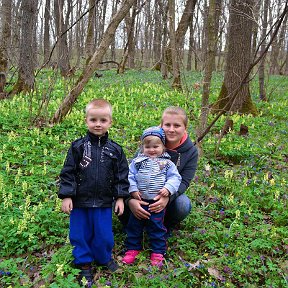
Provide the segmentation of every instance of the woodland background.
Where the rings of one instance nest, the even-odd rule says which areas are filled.
[[[4,287],[78,287],[76,276],[79,271],[71,266],[71,248],[67,240],[68,218],[60,212],[60,202],[57,198],[58,176],[70,143],[85,133],[83,109],[92,98],[103,97],[110,101],[114,108],[114,122],[110,132],[113,139],[122,144],[129,159],[134,155],[142,129],[158,124],[162,112],[167,106],[178,105],[186,109],[189,117],[189,134],[195,141],[201,155],[196,176],[187,193],[193,204],[192,212],[170,240],[166,264],[162,272],[151,269],[145,250],[138,266],[121,269],[120,274],[112,275],[97,268],[95,278],[97,287],[286,287],[288,282],[287,152],[288,30],[288,1],[276,0],[197,0],[158,0],[89,1],[77,0],[19,0],[15,1],[1,0],[0,38],[0,219],[0,284]],[[115,219],[115,257],[121,262],[124,237],[119,222]]]

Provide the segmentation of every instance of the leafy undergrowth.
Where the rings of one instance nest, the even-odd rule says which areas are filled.
[[[192,200],[193,206],[191,213],[169,240],[165,266],[160,270],[149,266],[149,253],[148,248],[140,254],[137,264],[127,267],[121,265],[124,237],[120,223],[115,217],[114,221],[115,243],[114,254],[121,266],[119,272],[112,274],[95,267],[95,287],[286,287],[288,282],[288,248],[287,169],[288,153],[286,143],[288,131],[287,104],[288,79],[280,76],[271,78],[268,87],[269,103],[260,103],[257,98],[257,84],[252,84],[252,94],[259,112],[256,117],[235,115],[231,117],[235,127],[222,139],[217,158],[214,154],[220,131],[226,118],[222,117],[202,143],[204,153],[200,160],[196,176],[187,193]],[[142,130],[148,126],[157,125],[164,108],[171,105],[180,105],[188,111],[190,120],[189,132],[193,139],[200,110],[201,94],[201,75],[195,73],[185,77],[189,92],[183,94],[171,90],[169,85],[158,73],[149,71],[136,72],[132,70],[121,76],[112,71],[104,72],[102,78],[92,79],[82,93],[69,116],[60,124],[53,127],[41,125],[51,117],[73,82],[64,83],[47,71],[38,82],[38,92],[31,96],[19,96],[0,102],[0,198],[0,287],[79,287],[75,278],[79,271],[71,265],[72,257],[68,237],[68,217],[59,211],[61,203],[57,198],[58,176],[71,141],[85,134],[83,109],[89,100],[100,96],[110,100],[114,108],[114,121],[109,135],[124,147],[128,158],[132,157],[138,146]],[[221,85],[222,75],[214,75],[211,99],[216,99]],[[46,99],[45,108],[37,121],[38,127],[30,124],[37,112],[41,99]],[[241,124],[248,126],[249,132],[244,138],[238,134]],[[54,86],[53,93],[47,92],[52,82]]]

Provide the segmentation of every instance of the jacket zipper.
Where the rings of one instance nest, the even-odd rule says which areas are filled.
[[[97,191],[99,187],[98,186],[97,184],[100,182],[98,180],[99,176],[99,153],[100,149],[96,149],[96,162],[95,160],[96,166],[96,174],[95,187],[97,187],[96,193],[94,197],[94,200],[93,207],[97,207],[96,202],[97,195],[98,191]],[[102,147],[101,146],[101,137],[99,137],[98,144],[98,148]]]

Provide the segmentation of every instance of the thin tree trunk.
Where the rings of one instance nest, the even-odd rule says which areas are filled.
[[[1,25],[2,27],[0,45],[0,72],[6,73],[8,68],[8,51],[10,46],[11,38],[11,22],[12,2],[9,0],[2,0],[2,5],[1,10],[2,18]]]
[[[194,40],[193,33],[194,35],[193,25],[193,21],[190,21],[189,28],[189,41],[187,59],[187,65],[186,67],[187,71],[191,71],[192,69],[192,64],[193,50]]]
[[[265,61],[266,57],[264,56],[261,61],[260,63],[259,70],[259,94],[260,100],[265,101],[267,101],[266,93],[265,88],[264,82],[265,78]],[[266,41],[267,25],[267,21],[268,13],[267,13],[269,5],[269,0],[265,0],[263,9],[264,11],[262,29],[262,37],[261,35],[262,43],[260,48],[260,52],[263,53],[264,50],[265,52],[266,45]]]
[[[86,53],[86,58],[88,62],[91,58],[93,54],[94,48],[94,34],[95,16],[95,0],[89,0],[89,6],[88,23],[86,39],[85,51]]]
[[[49,59],[50,53],[50,15],[50,6],[51,2],[50,0],[46,0],[45,4],[44,21],[44,59],[44,63],[47,63]]]
[[[34,84],[35,80],[34,73],[36,54],[36,42],[35,35],[36,15],[38,3],[38,0],[23,0],[21,5],[22,15],[21,29],[20,48],[20,52],[19,67],[18,78],[17,82],[14,86],[9,96],[13,96],[20,92],[30,92],[34,88]]]
[[[161,37],[163,30],[163,25],[162,18],[159,16],[161,15],[160,10],[160,5],[158,1],[155,1],[154,8],[154,23],[155,21],[154,28],[153,47],[153,62],[156,63],[160,61],[161,57]],[[156,20],[157,18],[157,22]]]
[[[57,52],[58,50],[58,67],[60,70],[62,76],[66,77],[70,69],[69,56],[68,44],[67,39],[67,33],[62,33],[67,30],[67,26],[68,22],[64,20],[63,11],[64,13],[64,0],[54,0],[54,7],[56,26],[57,33],[57,37],[59,37],[58,47]],[[66,19],[69,19],[69,17],[71,5],[69,4],[71,0],[68,0],[68,8],[66,14]]]
[[[84,69],[78,80],[67,96],[65,98],[58,109],[55,113],[51,121],[53,123],[58,123],[68,114],[80,93],[81,93],[85,85],[89,80],[98,66],[106,52],[114,37],[117,28],[119,24],[123,19],[126,15],[131,7],[135,2],[137,0],[127,0],[123,2],[121,7],[112,19],[103,35],[102,40],[99,46],[92,57],[90,61]]]
[[[215,61],[216,39],[217,33],[215,33],[216,19],[216,0],[210,0],[209,3],[207,22],[206,31],[207,36],[205,38],[207,43],[207,47],[205,59],[206,59],[204,80],[202,98],[201,109],[200,122],[197,132],[198,136],[202,134],[204,130],[207,125],[208,116],[209,112],[209,102],[210,88],[213,70],[215,66]]]
[[[181,81],[179,65],[178,61],[179,57],[178,56],[178,52],[179,52],[176,45],[175,24],[175,0],[168,0],[169,10],[169,25],[170,39],[170,43],[169,50],[170,48],[169,54],[171,55],[172,65],[173,80],[172,87],[175,89],[181,90],[182,89],[181,85]]]
[[[184,37],[191,21],[192,21],[192,17],[197,0],[187,0],[183,13],[175,33],[175,42],[177,46],[178,47],[182,47],[184,42]],[[166,50],[166,55],[165,60],[168,67],[168,70],[171,71],[172,69],[172,54],[171,56],[172,49],[169,48],[170,43],[169,45],[168,43],[168,47]]]
[[[136,16],[137,0],[133,6],[132,15],[130,18],[129,12],[125,19],[127,30],[127,35],[128,33],[127,39],[127,43],[124,49],[124,51],[123,56],[118,68],[117,73],[122,74],[124,73],[125,67],[129,56],[131,56],[130,52],[132,54],[135,46],[134,37],[135,22]]]

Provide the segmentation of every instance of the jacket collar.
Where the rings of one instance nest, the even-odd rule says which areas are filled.
[[[97,145],[100,141],[100,144],[103,144],[107,142],[108,140],[108,132],[106,132],[103,136],[99,136],[95,135],[92,133],[88,131],[87,134],[88,138],[91,142],[92,143],[97,143]]]

